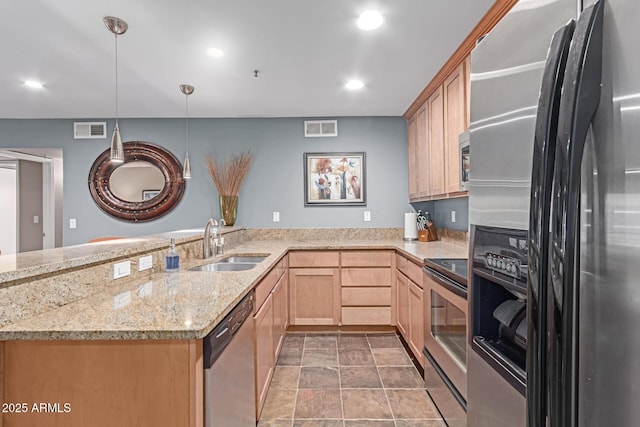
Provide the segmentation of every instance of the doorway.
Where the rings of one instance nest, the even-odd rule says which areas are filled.
[[[17,250],[17,162],[13,161],[0,161],[0,206],[3,206],[0,210],[0,255],[15,254]]]

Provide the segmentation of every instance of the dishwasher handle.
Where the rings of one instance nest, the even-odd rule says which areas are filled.
[[[250,319],[254,306],[254,292],[252,291],[239,303],[230,312],[203,340],[203,356],[204,354],[203,365],[204,369],[210,369],[231,341],[244,322]]]

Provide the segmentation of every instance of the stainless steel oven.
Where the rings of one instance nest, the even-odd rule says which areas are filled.
[[[466,377],[467,309],[467,260],[457,259],[425,259],[424,278],[425,346],[423,351],[425,356],[425,385],[436,405],[450,427],[466,426],[466,407],[467,385]]]

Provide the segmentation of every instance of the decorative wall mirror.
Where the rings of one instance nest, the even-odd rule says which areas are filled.
[[[110,161],[110,149],[106,150],[97,157],[90,170],[88,181],[91,196],[100,209],[109,215],[122,220],[134,222],[144,222],[154,220],[165,215],[178,205],[184,193],[185,183],[182,173],[182,165],[172,153],[157,145],[141,141],[123,142],[125,163],[114,163]]]

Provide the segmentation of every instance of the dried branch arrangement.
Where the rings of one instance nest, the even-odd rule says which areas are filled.
[[[205,160],[208,172],[220,196],[234,196],[239,194],[240,188],[252,162],[252,156],[249,150],[233,156],[225,161],[223,166],[219,165],[214,155],[209,153],[205,156]]]

